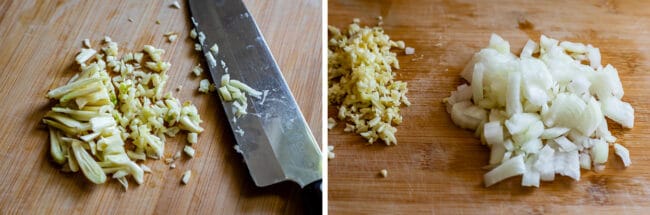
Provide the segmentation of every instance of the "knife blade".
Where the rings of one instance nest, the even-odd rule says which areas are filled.
[[[270,51],[255,21],[241,0],[189,0],[192,22],[197,32],[201,32],[206,36],[202,45],[202,52],[206,56],[210,53],[210,49],[215,43],[219,48],[218,54],[214,57],[219,64],[208,64],[211,77],[214,83],[218,83],[223,74],[228,73],[232,79],[237,79],[257,90],[265,92],[261,100],[249,97],[248,102],[247,114],[238,118],[233,114],[232,103],[221,101],[237,143],[235,148],[242,154],[250,174],[256,185],[262,187],[290,179],[302,187],[322,179],[321,166],[321,152]]]

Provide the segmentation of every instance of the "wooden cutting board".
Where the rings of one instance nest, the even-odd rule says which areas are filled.
[[[344,132],[342,123],[329,132],[328,144],[335,146],[336,159],[329,160],[329,211],[333,214],[391,214],[543,214],[570,213],[647,214],[650,207],[650,161],[649,128],[650,58],[650,2],[630,1],[428,1],[421,0],[401,1],[357,1],[333,0],[328,3],[328,24],[344,28],[357,16],[364,24],[375,25],[377,16],[384,16],[384,30],[395,40],[404,40],[407,46],[415,47],[415,55],[398,54],[402,69],[397,71],[397,79],[407,81],[409,88],[408,95],[413,105],[402,109],[404,123],[398,126],[397,138],[400,145],[388,147],[382,144],[366,145],[360,136]],[[611,153],[606,171],[599,173],[584,170],[580,181],[574,181],[567,177],[559,177],[553,182],[543,182],[540,188],[522,188],[520,176],[488,188],[483,187],[483,166],[487,164],[489,151],[469,131],[460,129],[453,124],[441,101],[462,82],[458,74],[474,53],[486,46],[492,32],[499,34],[511,43],[512,50],[518,54],[528,38],[538,41],[541,33],[557,39],[588,43],[600,48],[604,64],[610,63],[617,68],[625,90],[624,100],[631,103],[635,109],[635,128],[624,129],[610,122],[610,128],[621,144],[630,150],[632,165],[625,169],[621,161]],[[386,168],[389,174],[388,178],[379,178],[378,171]],[[328,113],[332,116],[335,112],[331,106]],[[421,56],[421,60],[411,61]]]
[[[233,150],[234,142],[232,132],[223,116],[223,111],[216,95],[197,94],[199,79],[190,73],[192,67],[201,62],[188,35],[190,28],[188,8],[185,1],[181,1],[181,9],[172,9],[170,0],[157,1],[122,0],[118,1],[28,1],[0,1],[0,117],[3,121],[0,125],[0,214],[187,214],[285,213],[293,214],[302,212],[298,185],[286,183],[264,188],[256,188],[241,157]],[[172,63],[167,89],[172,90],[182,84],[182,90],[174,95],[183,101],[192,101],[198,108],[204,123],[205,132],[200,134],[196,157],[176,162],[176,169],[171,169],[161,161],[150,160],[145,163],[153,169],[153,174],[145,174],[145,183],[139,186],[132,182],[127,192],[114,179],[103,185],[93,185],[80,174],[64,174],[50,161],[47,130],[39,122],[51,105],[45,97],[47,91],[67,82],[77,69],[74,60],[83,39],[89,38],[96,48],[105,34],[120,44],[120,50],[140,50],[147,43],[167,50],[163,58]],[[321,63],[321,4],[320,0],[294,1],[276,1],[246,0],[246,4],[259,25],[316,138],[321,139],[321,97],[320,79]],[[185,143],[185,134],[175,138],[168,138],[165,151],[170,154],[181,149]],[[180,184],[181,174],[189,168],[193,171],[190,183],[184,186]],[[179,39],[171,44],[162,35],[170,31],[180,32]]]

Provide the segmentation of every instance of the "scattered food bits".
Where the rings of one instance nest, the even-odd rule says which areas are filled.
[[[192,158],[192,156],[193,158],[195,154],[195,150],[190,146],[186,146],[188,145],[185,146],[183,152],[184,150],[185,154]]]
[[[416,62],[420,60],[424,59],[424,55],[422,54],[418,56],[411,59],[412,62]]]
[[[152,171],[149,167],[143,164],[140,165],[140,166],[143,171],[149,173],[153,172]]]
[[[160,24],[162,23],[158,20],[156,20],[155,22],[156,24]]]
[[[355,126],[351,124],[346,123],[346,127],[344,128],[344,132],[354,132],[355,130]]]
[[[381,169],[383,170],[379,170],[381,171],[379,172],[382,177],[385,178],[388,176],[388,171],[385,169]]]
[[[335,153],[333,152],[334,148],[334,146],[332,145],[328,145],[328,159],[334,159],[335,157]]]
[[[201,75],[203,72],[203,70],[200,64],[199,64],[195,66],[194,66],[192,70],[192,73],[196,76],[201,76]]]
[[[176,90],[177,92],[182,90],[183,86],[182,85],[178,85],[180,86],[177,86]]]
[[[215,58],[212,53],[213,52],[209,52],[205,53],[205,56],[208,63],[210,67],[211,68],[212,68],[216,67],[217,63]]]
[[[203,45],[206,37],[204,33],[203,32],[199,32],[198,35],[199,44]]]
[[[333,118],[329,117],[328,120],[328,130],[330,130],[336,126],[336,122]]]
[[[196,43],[195,42],[194,47],[195,51],[202,51],[202,46],[200,44]]]
[[[91,48],[91,44],[89,39],[84,39],[83,42],[83,44],[85,47],[90,49]]]
[[[187,185],[189,181],[191,176],[191,170],[188,170],[184,172],[182,176],[181,183]]]
[[[248,104],[246,95],[248,95],[258,99],[262,98],[263,93],[237,80],[231,79],[229,74],[224,74],[221,79],[221,87],[218,88],[219,95],[224,102],[233,102],[232,108],[232,112],[235,116],[237,118],[247,114],[246,108]]]
[[[241,136],[242,136],[246,133],[239,127],[238,128],[234,130],[234,132],[240,135]]]
[[[166,158],[164,161],[165,163],[170,164],[174,162],[174,159],[172,158]]]
[[[207,79],[202,79],[199,84],[199,88],[198,91],[203,93],[207,93],[209,92],[210,84],[209,80]]]
[[[177,39],[177,35],[175,34],[171,35],[170,36],[169,34],[168,39],[169,42],[173,42]]]
[[[174,1],[170,6],[177,9],[180,9],[181,7],[178,1]]]
[[[415,49],[411,47],[406,47],[405,50],[405,54],[407,55],[411,55],[415,53]]]
[[[75,59],[78,64],[83,64],[91,58],[97,53],[97,51],[93,49],[88,49],[82,48],[80,53],[77,55]]]
[[[189,35],[191,39],[196,39],[197,37],[197,33],[195,28],[192,28]]]
[[[354,131],[366,139],[370,144],[381,139],[386,145],[397,144],[395,134],[397,130],[394,126],[402,123],[402,118],[399,107],[403,104],[407,106],[411,104],[406,96],[408,83],[394,80],[395,74],[391,68],[399,69],[399,63],[395,53],[389,51],[392,47],[404,49],[404,42],[390,40],[381,27],[360,27],[356,18],[344,33],[334,26],[327,26],[331,36],[328,41],[328,103],[338,108],[338,119],[354,125]]]
[[[219,51],[218,45],[217,44],[213,44],[213,45],[210,49],[211,53],[212,51],[213,56],[217,56]],[[216,62],[215,63],[216,65]]]
[[[615,152],[621,159],[622,160],[625,167],[629,167],[631,163],[631,161],[628,149],[621,145],[617,143],[615,145],[614,143]]]
[[[135,21],[131,18],[128,18],[129,23],[130,22],[132,22]]]
[[[175,169],[176,167],[175,163],[171,163],[169,167],[171,168],[169,169]]]
[[[175,160],[180,159],[181,155],[181,151],[178,151],[174,154],[173,159]]]
[[[187,141],[192,145],[196,144],[198,139],[198,134],[196,133],[189,133],[187,136]]]
[[[233,147],[236,152],[240,154],[243,154],[243,152],[239,146],[240,145],[236,145]]]
[[[133,55],[134,56],[134,60],[139,63],[141,63],[144,55],[144,53],[140,52],[138,52]]]

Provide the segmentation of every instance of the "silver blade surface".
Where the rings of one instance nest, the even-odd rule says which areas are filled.
[[[239,80],[257,90],[267,92],[264,99],[248,98],[248,114],[235,119],[232,109],[232,103],[221,101],[237,142],[238,151],[242,154],[251,175],[257,186],[265,186],[287,180],[295,181],[302,187],[321,178],[321,154],[317,144],[286,83],[267,45],[254,20],[241,0],[188,0],[196,31],[205,33],[206,38],[202,46],[204,55],[208,54],[210,47],[217,43],[219,51],[215,57],[217,66],[208,65],[212,79],[219,86],[222,75],[227,72],[234,79]]]

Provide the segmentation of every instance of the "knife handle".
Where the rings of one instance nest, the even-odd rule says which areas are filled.
[[[322,214],[322,180],[318,180],[304,187],[302,191],[303,203],[303,207],[305,214],[310,215],[318,215]]]

